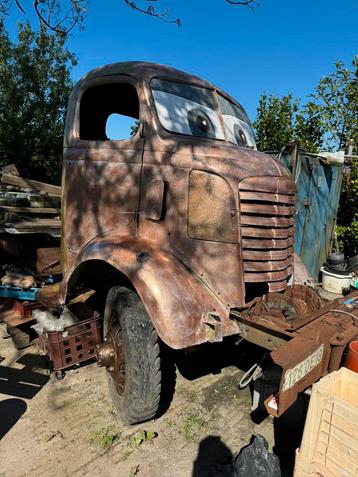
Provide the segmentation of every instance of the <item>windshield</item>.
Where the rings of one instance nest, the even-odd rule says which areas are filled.
[[[225,139],[222,129],[219,117],[215,108],[213,93],[206,89],[194,86],[166,81],[158,79],[153,79],[151,83],[154,99],[159,119],[163,127],[168,130],[173,132],[211,139]]]
[[[213,91],[203,88],[186,84],[172,82],[156,78],[150,81],[156,108],[161,125],[167,130],[172,132],[204,138],[225,140],[225,133],[228,141],[238,145],[255,147],[255,141],[251,125],[245,111],[219,95],[219,103],[223,117],[225,129],[224,134],[218,113],[215,107],[214,95]]]
[[[247,146],[256,148],[254,135],[249,118],[244,110],[226,99],[220,95],[218,95],[219,103],[224,122],[225,130],[228,141],[241,146]]]

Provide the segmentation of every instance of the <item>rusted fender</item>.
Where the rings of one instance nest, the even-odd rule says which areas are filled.
[[[64,276],[61,293],[63,303],[66,296],[68,283],[73,273],[79,265],[86,261],[95,259],[104,261],[116,268],[131,280],[141,299],[161,339],[172,348],[180,349],[199,344],[210,340],[214,341],[222,339],[222,335],[231,334],[239,331],[232,329],[233,325],[228,317],[228,310],[199,279],[172,254],[168,251],[157,249],[139,239],[118,237],[109,238],[103,237],[91,242],[84,248],[71,268]]]

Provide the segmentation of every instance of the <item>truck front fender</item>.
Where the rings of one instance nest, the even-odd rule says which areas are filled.
[[[73,265],[65,274],[62,289],[62,298],[64,302],[67,291],[68,282],[73,274],[80,265],[89,260],[102,260],[116,268],[130,280],[138,293],[153,323],[160,338],[172,348],[180,349],[196,345],[208,341],[217,341],[227,334],[232,334],[239,331],[233,330],[228,310],[205,285],[202,281],[171,253],[161,249],[157,249],[139,239],[119,237],[115,239],[111,238],[99,238],[89,243],[78,256]]]

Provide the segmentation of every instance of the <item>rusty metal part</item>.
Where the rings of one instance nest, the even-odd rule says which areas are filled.
[[[105,339],[103,343],[104,344],[98,345],[96,347],[96,352],[97,362],[98,366],[103,367],[109,368],[112,364],[113,359],[114,357],[114,353],[115,353],[113,344],[107,339]]]
[[[340,303],[332,302],[329,307],[322,307],[316,316],[308,323],[294,331],[292,339],[282,346],[271,352],[270,357],[272,361],[282,369],[281,382],[276,394],[269,396],[265,402],[267,410],[271,415],[280,416],[297,398],[298,393],[303,391],[322,376],[339,368],[344,350],[348,343],[358,337],[358,308],[350,309],[347,304],[348,299],[358,300],[358,291],[346,297],[341,299]]]
[[[273,350],[286,343],[287,337],[286,339],[280,336],[273,333],[273,331],[268,332],[253,326],[249,326],[248,324],[240,323],[240,333],[243,338],[250,342],[269,350]]]
[[[125,359],[122,341],[122,332],[119,325],[116,313],[112,313],[105,327],[107,330],[107,335],[104,339],[103,344],[96,347],[97,364],[101,367],[105,367],[110,374],[119,396],[123,394],[125,385]]]
[[[278,329],[282,331],[292,331],[301,326],[303,322],[309,321],[320,311],[323,306],[320,297],[314,289],[298,284],[294,284],[286,289],[285,293],[269,293],[259,298],[257,298],[247,305],[245,309],[240,312],[233,310],[230,312],[246,323],[266,324],[270,329]]]
[[[285,177],[273,177],[268,180],[263,177],[248,177],[239,183],[240,207],[240,227],[241,235],[245,240],[243,247],[243,258],[245,277],[245,282],[277,282],[270,287],[270,291],[280,291],[285,289],[287,285],[286,279],[292,274],[293,254],[293,231],[295,208],[294,210],[295,187],[291,180]],[[264,250],[261,240],[266,241],[269,237],[273,242],[269,249]]]
[[[290,297],[296,304],[299,307],[301,316],[305,316],[317,311],[323,306],[323,302],[318,293],[313,288],[297,283],[296,283],[289,287],[284,291],[285,295]]]

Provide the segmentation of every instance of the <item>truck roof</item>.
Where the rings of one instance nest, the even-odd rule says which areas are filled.
[[[129,61],[125,62],[118,62],[102,66],[91,70],[81,78],[78,84],[82,86],[86,82],[102,76],[125,75],[129,75],[141,80],[149,81],[154,77],[193,84],[210,89],[214,89],[235,103],[239,105],[238,101],[222,90],[211,83],[196,76],[174,68],[156,63],[140,61]]]

